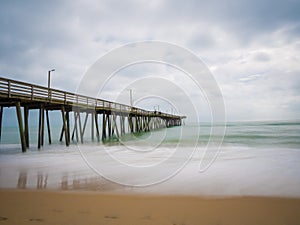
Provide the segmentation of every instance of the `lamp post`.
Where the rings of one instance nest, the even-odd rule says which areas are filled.
[[[128,89],[129,92],[130,90],[130,104],[132,108],[133,106],[133,102],[132,93],[132,89]]]
[[[50,76],[51,72],[54,72],[56,70],[54,69],[50,70],[48,72],[48,91],[50,88]]]
[[[50,70],[48,72],[48,98],[50,99],[51,94],[50,93],[50,76],[51,72],[54,72],[56,70],[54,69]]]

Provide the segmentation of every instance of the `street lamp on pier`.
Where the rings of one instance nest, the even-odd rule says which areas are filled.
[[[130,93],[130,106],[133,107],[133,100],[132,93],[132,89],[127,89]]]
[[[51,95],[50,94],[50,78],[51,72],[54,72],[56,70],[54,69],[50,70],[48,72],[48,96],[49,100]]]
[[[51,72],[54,72],[56,70],[54,69],[50,70],[48,72],[48,89],[50,89],[50,76]]]

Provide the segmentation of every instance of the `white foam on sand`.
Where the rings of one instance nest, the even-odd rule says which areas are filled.
[[[267,196],[300,197],[300,150],[293,148],[255,148],[236,146],[223,146],[218,157],[208,170],[202,172],[198,171],[201,158],[198,151],[185,167],[172,177],[164,180],[168,174],[178,167],[185,157],[194,150],[191,146],[178,149],[179,154],[174,155],[174,148],[161,147],[147,154],[142,154],[126,149],[123,145],[118,146],[88,145],[73,146],[67,147],[60,145],[46,146],[38,152],[35,148],[25,153],[5,154],[0,154],[0,188],[44,188],[56,190],[61,189],[129,192],[165,194],[203,195],[222,196],[226,195],[235,196]],[[114,184],[102,178],[97,174],[97,170],[101,170],[107,178],[119,179],[123,183],[144,184],[157,178],[164,181],[157,184],[144,187],[131,187]],[[91,165],[87,164],[81,155],[83,154]],[[170,162],[165,159],[171,156],[175,157]],[[129,165],[130,169],[126,170],[124,165]],[[107,151],[111,154],[112,158],[108,156]],[[163,162],[163,167],[158,166]],[[145,173],[143,168],[148,168]],[[89,167],[93,166],[94,170]]]

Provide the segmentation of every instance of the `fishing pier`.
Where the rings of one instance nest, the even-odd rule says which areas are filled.
[[[44,145],[45,121],[47,127],[48,141],[51,145],[51,126],[48,112],[56,110],[61,112],[62,120],[62,127],[60,137],[60,141],[65,141],[66,146],[69,146],[71,141],[84,143],[84,136],[88,119],[91,118],[91,137],[93,141],[95,140],[104,142],[112,137],[119,138],[126,133],[135,133],[146,132],[156,129],[182,125],[182,120],[187,117],[155,111],[151,111],[127,105],[86,96],[24,82],[14,80],[0,77],[0,137],[1,139],[3,112],[4,107],[16,107],[16,116],[17,116],[22,152],[26,152],[29,147],[29,125],[28,121],[30,110],[39,110],[38,117],[38,150]],[[69,126],[71,117],[74,121],[73,126]]]

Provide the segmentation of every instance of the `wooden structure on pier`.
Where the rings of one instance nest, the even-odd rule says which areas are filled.
[[[38,150],[44,145],[44,132],[45,116],[47,125],[48,139],[49,144],[51,144],[51,134],[49,116],[49,111],[57,110],[61,111],[62,119],[62,128],[60,138],[61,142],[64,136],[66,146],[69,146],[71,139],[83,143],[88,117],[91,116],[91,136],[93,141],[96,133],[97,141],[104,141],[114,136],[118,138],[126,133],[145,132],[160,128],[175,126],[180,126],[185,116],[174,115],[155,111],[150,111],[122,104],[77,94],[55,89],[51,89],[41,86],[0,77],[0,137],[1,139],[3,107],[16,107],[22,151],[25,152],[29,145],[29,128],[28,119],[30,110],[35,109],[39,109],[38,142]],[[70,125],[70,113],[74,113],[74,125],[72,131]],[[83,122],[81,119],[81,115],[85,112],[85,118]],[[22,106],[23,110],[24,118],[22,116]]]

